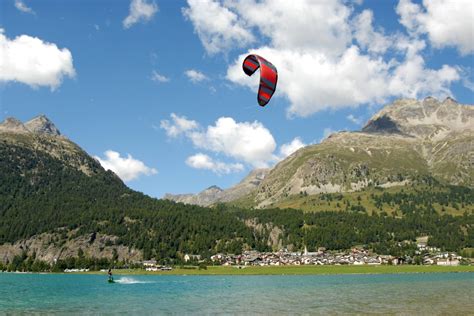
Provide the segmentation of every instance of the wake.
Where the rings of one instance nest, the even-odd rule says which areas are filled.
[[[150,281],[145,281],[139,280],[129,277],[123,277],[119,279],[116,279],[115,281],[116,283],[125,284],[141,284],[154,283],[156,282]]]

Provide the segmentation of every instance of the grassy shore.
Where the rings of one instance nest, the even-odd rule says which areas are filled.
[[[338,274],[385,274],[408,273],[435,273],[458,272],[474,272],[474,266],[417,266],[413,265],[391,266],[388,265],[374,266],[365,265],[361,266],[355,266],[351,265],[347,266],[327,265],[329,266],[250,266],[240,269],[234,267],[210,266],[205,270],[201,270],[190,268],[186,269],[178,268],[168,271],[151,272],[140,269],[133,269],[113,270],[114,274],[119,275],[315,275]]]

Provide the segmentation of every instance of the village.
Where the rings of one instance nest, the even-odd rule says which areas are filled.
[[[427,252],[421,255],[421,251],[418,251],[421,256],[421,261],[416,262],[415,258],[408,256],[398,257],[387,255],[380,255],[371,253],[364,249],[354,248],[349,251],[343,252],[338,252],[328,251],[324,248],[319,248],[317,252],[290,252],[286,250],[282,250],[277,252],[267,252],[247,251],[240,255],[231,255],[217,254],[211,257],[211,262],[226,266],[234,265],[241,266],[246,266],[250,265],[257,266],[300,265],[379,265],[386,264],[390,265],[411,264],[455,266],[460,265],[463,258],[455,253],[451,252],[442,252],[435,248],[433,252]]]
[[[405,256],[378,255],[362,248],[353,248],[348,251],[328,251],[323,247],[319,247],[316,252],[309,252],[306,250],[302,252],[292,252],[285,249],[275,252],[261,252],[254,250],[246,251],[239,255],[229,254],[217,254],[210,257],[211,265],[234,266],[241,269],[247,266],[270,266],[293,265],[392,265],[413,264],[447,266],[457,266],[463,263],[470,264],[470,261],[453,252],[444,252],[440,249],[435,247],[429,247],[422,243],[418,243],[415,257]],[[172,267],[159,265],[156,260],[148,260],[141,262],[146,271],[170,271]],[[206,263],[199,255],[186,254],[183,259],[187,264]]]

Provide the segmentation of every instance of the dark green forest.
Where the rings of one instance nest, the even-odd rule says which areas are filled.
[[[357,245],[365,245],[378,253],[399,255],[402,248],[399,243],[406,240],[413,241],[419,236],[430,236],[428,243],[444,250],[457,251],[467,247],[474,247],[474,215],[466,212],[461,217],[437,213],[430,204],[437,202],[455,204],[462,210],[463,205],[474,205],[474,192],[471,188],[452,187],[448,190],[434,190],[431,196],[427,190],[419,196],[411,193],[383,194],[374,198],[377,203],[388,204],[403,211],[401,217],[383,213],[371,215],[359,210],[347,211],[304,212],[300,210],[282,209],[247,210],[225,205],[208,208],[155,199],[129,189],[111,172],[104,171],[96,161],[89,157],[83,159],[97,172],[91,177],[46,153],[0,141],[0,244],[25,239],[44,232],[74,231],[75,236],[98,233],[119,236],[117,243],[143,250],[144,259],[170,260],[179,259],[183,253],[199,254],[206,257],[219,252],[235,254],[247,249],[270,251],[273,246],[268,242],[270,232],[275,225],[282,230],[281,238],[285,246],[295,250],[302,250],[306,245],[309,250],[325,247],[330,250],[350,248]],[[251,221],[256,224],[263,224],[261,230],[247,224]]]

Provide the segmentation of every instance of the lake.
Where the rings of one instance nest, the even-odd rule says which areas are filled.
[[[149,275],[116,276],[117,284],[108,284],[106,275],[26,274],[0,273],[0,314],[20,312],[58,314],[101,314],[106,313],[151,314],[309,314],[383,313],[388,314],[474,314],[474,273],[444,273],[360,275],[318,275],[284,276],[158,276]]]

